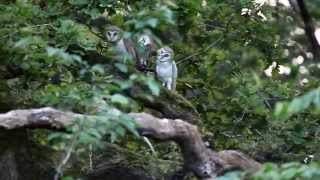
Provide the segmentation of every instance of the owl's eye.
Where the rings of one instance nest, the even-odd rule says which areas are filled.
[[[111,32],[108,31],[107,33],[110,37],[111,36]]]
[[[163,57],[169,57],[169,54],[164,54]]]

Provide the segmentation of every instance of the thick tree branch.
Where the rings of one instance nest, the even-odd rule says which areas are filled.
[[[21,110],[15,110],[4,114],[0,114],[0,127],[1,127],[8,130],[26,127],[27,128],[41,128],[56,129],[60,129],[72,123],[73,120],[78,117],[82,117],[84,115],[67,112],[64,112],[48,107],[44,108],[37,109]]]
[[[151,110],[152,114],[154,114],[159,117],[163,118],[163,117],[167,118],[174,119],[180,118],[187,122],[195,124],[199,122],[200,120],[200,116],[196,109],[195,109],[191,103],[178,93],[172,92],[164,88],[161,88],[161,91],[160,96],[153,96],[153,100],[151,100],[140,95],[139,94],[138,92],[142,92],[141,88],[143,87],[139,86],[135,86],[130,89],[130,93],[128,95],[132,98],[144,104],[145,107]]]
[[[179,144],[181,148],[185,162],[184,165],[185,170],[194,172],[198,177],[203,178],[212,178],[224,174],[226,171],[238,169],[241,170],[246,170],[257,171],[261,165],[240,152],[230,150],[218,152],[213,151],[207,148],[202,139],[197,127],[189,123],[178,119],[174,120],[168,119],[160,119],[148,114],[144,113],[131,113],[130,115],[136,120],[141,127],[139,129],[141,135],[147,136],[151,138],[165,141],[172,140]]]
[[[251,159],[245,155],[237,151],[226,151],[216,152],[211,150],[206,147],[196,126],[182,120],[176,119],[161,119],[145,113],[130,113],[129,115],[138,123],[138,132],[143,136],[163,141],[175,141],[181,148],[185,162],[184,163],[184,170],[194,172],[200,179],[210,179],[223,174],[227,171],[236,169],[243,170],[257,171],[260,167],[259,163]],[[19,110],[15,110],[4,114],[0,114],[0,127],[9,130],[9,129],[24,128],[41,128],[60,129],[74,122],[77,118],[86,116],[70,112],[65,112],[51,108],[39,108],[41,109]]]
[[[297,3],[299,7],[300,16],[304,22],[304,28],[306,35],[308,38],[311,44],[313,54],[314,54],[315,59],[320,60],[320,47],[319,43],[316,38],[315,33],[315,28],[312,19],[303,0],[297,0]]]

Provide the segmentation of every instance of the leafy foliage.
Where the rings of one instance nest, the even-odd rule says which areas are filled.
[[[307,109],[308,108],[312,105],[313,105],[318,109],[320,109],[320,92],[318,88],[307,93],[300,97],[295,98],[295,99],[290,102],[286,103],[279,103],[276,108],[275,113],[277,116],[286,116],[294,114],[302,111]]]
[[[262,169],[258,172],[252,175],[249,175],[251,180],[285,180],[300,179],[304,179],[308,180],[317,179],[320,177],[319,170],[319,165],[317,164],[312,164],[308,166],[306,165],[302,165],[298,163],[290,163],[284,164],[280,166],[270,163],[266,163]],[[244,173],[236,172],[232,172],[218,178],[220,180],[233,180],[248,179],[248,174]]]
[[[66,149],[71,139],[76,139],[78,151],[88,151],[87,146],[93,143],[96,148],[104,140],[120,143],[130,151],[137,151],[143,155],[147,150],[131,139],[127,142],[123,142],[127,130],[135,134],[135,127],[127,117],[116,111],[111,111],[115,107],[125,112],[146,110],[144,104],[129,97],[127,92],[137,84],[145,88],[136,93],[149,100],[161,93],[159,85],[153,77],[137,72],[131,64],[116,60],[109,45],[105,44],[99,23],[93,24],[98,17],[104,17],[109,24],[117,25],[125,30],[125,36],[135,38],[143,32],[149,32],[163,45],[168,45],[174,49],[179,71],[178,92],[189,100],[200,112],[202,121],[199,125],[206,139],[214,149],[240,149],[262,161],[282,162],[287,161],[301,161],[307,154],[314,154],[318,160],[319,124],[319,69],[316,63],[317,59],[311,55],[310,45],[304,33],[299,33],[303,23],[298,13],[288,7],[278,4],[275,8],[267,4],[259,5],[250,0],[231,1],[213,0],[208,1],[200,0],[178,1],[166,0],[121,1],[109,0],[70,0],[66,1],[44,0],[7,0],[0,3],[0,111],[4,112],[12,109],[45,106],[52,106],[62,109],[94,115],[94,119],[84,119],[70,128],[70,132],[66,134],[50,134],[49,138],[55,148]],[[307,179],[308,173],[312,174],[317,165],[310,166],[286,165],[280,167],[269,164],[253,178],[260,179],[265,177],[280,178],[294,177]],[[157,159],[182,160],[177,155],[177,149],[174,145],[156,147],[160,155]],[[283,75],[274,70],[271,77],[266,77],[264,71],[274,61],[291,68],[291,75]],[[311,0],[306,3],[315,22],[319,23],[319,1]],[[164,162],[158,164],[162,170],[159,174],[167,172],[177,164]],[[292,60],[302,55],[304,59],[303,64],[292,64]],[[299,82],[306,77],[310,82],[302,87]],[[306,74],[298,71],[303,67],[308,70]],[[147,162],[154,162],[150,156],[146,155]],[[155,167],[149,171],[154,173]],[[144,164],[146,169],[151,166]]]

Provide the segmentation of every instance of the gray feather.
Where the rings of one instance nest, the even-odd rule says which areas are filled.
[[[172,80],[173,78],[172,85],[172,90],[175,91],[176,89],[176,82],[178,74],[177,66],[176,65],[175,61],[173,61],[172,64]]]

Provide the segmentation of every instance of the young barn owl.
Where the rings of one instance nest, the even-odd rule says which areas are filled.
[[[174,91],[176,87],[177,71],[177,67],[175,62],[173,58],[174,58],[174,54],[173,50],[169,47],[163,47],[157,51],[156,70],[156,72],[157,78],[161,81],[163,86],[164,86],[168,89]]]
[[[148,62],[149,62],[152,55],[152,54],[156,52],[156,46],[155,42],[151,36],[146,34],[142,34],[138,39],[139,49],[138,53],[139,51],[140,64],[144,66],[146,69],[148,66]]]
[[[119,28],[115,26],[108,26],[106,29],[105,36],[108,42],[112,43],[114,47],[116,52],[120,54],[120,57],[130,56],[136,63],[138,70],[141,66],[141,63],[140,65],[138,54],[134,44],[131,38],[124,38],[123,35],[123,31]]]

